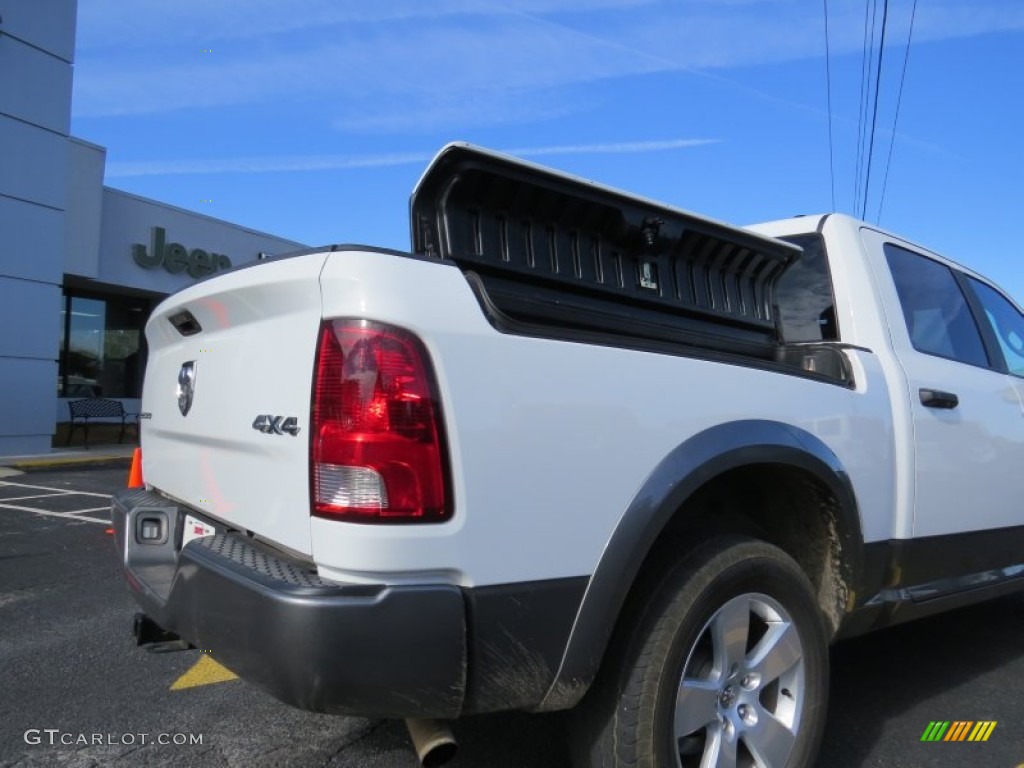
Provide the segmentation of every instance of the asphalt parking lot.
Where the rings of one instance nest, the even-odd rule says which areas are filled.
[[[136,649],[128,628],[135,609],[122,581],[105,514],[110,494],[125,483],[126,469],[121,467],[37,472],[0,479],[0,766],[332,766],[410,768],[417,765],[401,722],[323,716],[292,709],[236,679],[198,651],[157,654]],[[1015,596],[840,644],[832,652],[832,695],[828,727],[819,765],[834,768],[869,766],[991,766],[1015,768],[1024,764],[1024,600]],[[511,715],[469,718],[454,725],[461,746],[452,768],[560,768],[567,765],[562,716]],[[931,721],[996,721],[990,739],[983,743],[921,742]]]

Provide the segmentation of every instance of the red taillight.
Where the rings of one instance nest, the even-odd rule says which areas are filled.
[[[436,522],[448,519],[451,513],[437,391],[426,349],[412,334],[397,328],[360,320],[335,320],[322,323],[317,355],[313,396],[311,460],[312,514],[355,522]]]

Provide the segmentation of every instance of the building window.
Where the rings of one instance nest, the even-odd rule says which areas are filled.
[[[59,361],[58,396],[72,398],[94,397],[135,398],[140,397],[145,355],[143,329],[149,310],[148,302],[144,299],[116,296],[104,297],[69,293],[64,296],[62,312],[62,336]]]

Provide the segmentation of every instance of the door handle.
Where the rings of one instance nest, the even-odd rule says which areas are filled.
[[[926,407],[944,409],[952,409],[957,407],[959,403],[958,396],[953,393],[923,388],[919,390],[920,401]]]

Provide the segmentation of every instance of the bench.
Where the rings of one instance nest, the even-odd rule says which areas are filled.
[[[89,425],[98,421],[109,423],[120,421],[121,429],[118,442],[123,442],[125,427],[129,424],[137,425],[137,414],[127,413],[120,401],[103,398],[87,398],[74,400],[68,402],[71,417],[71,421],[66,444],[70,445],[72,436],[76,426],[84,425],[85,434],[84,445],[88,448],[89,436]]]

